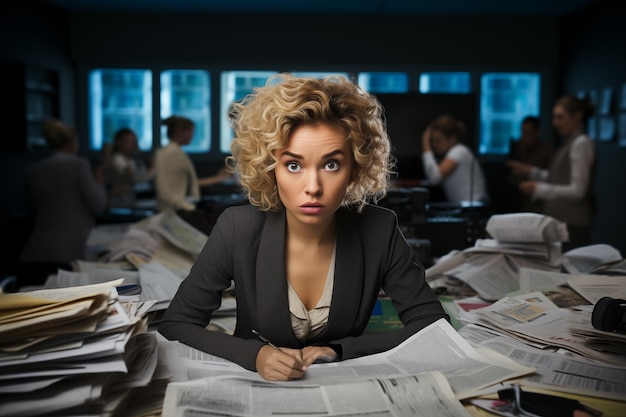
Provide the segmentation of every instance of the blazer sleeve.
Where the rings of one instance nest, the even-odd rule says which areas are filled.
[[[222,294],[225,289],[229,287],[233,278],[234,218],[230,210],[226,210],[218,219],[203,249],[187,277],[183,280],[164,315],[158,331],[169,340],[177,340],[187,345],[208,353],[218,356],[238,364],[249,370],[256,371],[255,361],[258,351],[264,344],[260,340],[239,338],[225,333],[206,329],[212,317],[212,313],[220,307]]]

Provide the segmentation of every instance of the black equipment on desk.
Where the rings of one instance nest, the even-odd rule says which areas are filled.
[[[605,296],[596,303],[593,310],[591,319],[593,327],[599,330],[622,333],[626,333],[626,300],[622,299],[615,299],[611,297]]]

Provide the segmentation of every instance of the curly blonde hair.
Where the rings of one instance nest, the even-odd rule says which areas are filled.
[[[240,102],[232,104],[230,115],[236,135],[231,145],[232,156],[227,159],[230,168],[239,173],[242,186],[251,204],[258,206],[262,210],[274,210],[282,207],[277,189],[274,170],[277,164],[275,151],[285,148],[293,131],[303,125],[329,124],[343,128],[353,155],[353,164],[350,181],[342,205],[346,206],[355,205],[360,210],[370,199],[376,202],[385,195],[394,164],[382,106],[376,98],[342,76],[333,76],[322,78],[302,78],[287,74],[280,74],[270,78],[264,87],[257,88]]]

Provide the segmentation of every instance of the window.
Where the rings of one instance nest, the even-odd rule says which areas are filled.
[[[422,93],[471,93],[470,73],[466,72],[432,72],[430,73],[421,73],[419,80],[419,91]]]
[[[404,93],[408,92],[409,84],[408,74],[401,72],[363,72],[358,74],[358,84],[367,91],[373,93]]]
[[[511,137],[516,137],[519,133],[521,121],[526,115],[539,115],[540,87],[540,75],[535,73],[487,73],[482,75],[481,84],[480,113],[481,125],[480,154],[508,154]]]
[[[104,143],[110,143],[115,132],[122,127],[127,127],[135,131],[138,137],[139,146],[140,150],[152,150],[152,79],[150,70],[138,69],[97,69],[90,72],[88,77],[89,87],[90,141],[89,145],[92,150],[101,150]]]
[[[230,123],[229,116],[229,111],[232,103],[242,100],[245,96],[253,92],[253,88],[264,86],[268,78],[278,73],[274,71],[229,71],[221,73],[221,92],[220,115],[221,126],[220,133],[220,152],[230,154],[230,147],[233,137],[233,130]]]
[[[193,153],[206,152],[210,150],[211,140],[210,93],[210,77],[208,72],[203,70],[177,70],[162,71],[160,77],[160,115],[162,120],[172,115],[177,115],[187,117],[194,121],[195,125],[194,136],[190,144],[183,147],[186,152]],[[161,126],[161,146],[167,145],[166,126]]]

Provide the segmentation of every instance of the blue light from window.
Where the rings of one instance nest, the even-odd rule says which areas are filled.
[[[160,81],[160,115],[162,119],[175,115],[187,117],[194,121],[195,125],[194,135],[190,144],[185,146],[184,150],[189,153],[209,152],[211,141],[210,92],[210,74],[204,70],[176,69],[161,72]],[[161,146],[167,145],[166,127],[161,125]]]
[[[419,91],[422,93],[471,93],[471,78],[469,72],[431,72],[420,74],[419,83]]]
[[[521,120],[528,115],[540,115],[540,75],[536,73],[484,73],[481,79],[480,116],[481,121],[479,154],[497,154],[504,155],[509,153],[510,140],[519,135]]]
[[[232,103],[242,100],[247,95],[253,92],[254,88],[264,86],[268,78],[278,73],[274,71],[226,71],[221,73],[220,126],[220,151],[226,154],[230,154],[230,147],[233,137],[233,131],[229,117],[229,113]]]
[[[403,72],[362,72],[358,74],[358,84],[365,90],[372,93],[406,93],[409,89],[409,81],[408,74]]]
[[[127,127],[135,131],[137,135],[140,149],[145,151],[152,150],[152,74],[150,70],[138,69],[96,69],[89,72],[88,78],[89,88],[89,146],[91,150],[100,151],[105,143],[110,143],[115,132],[120,128]]]

